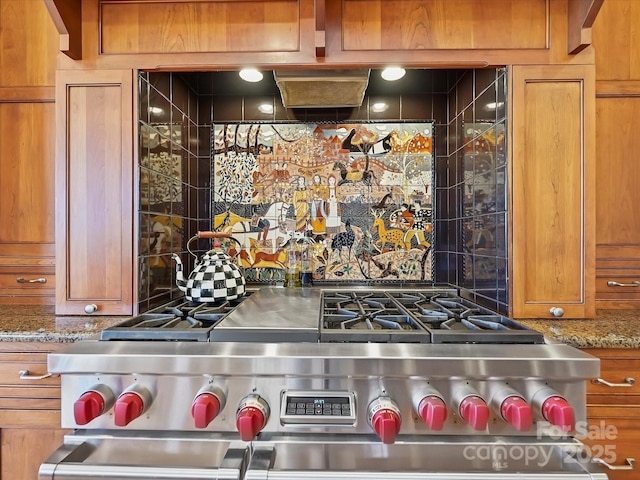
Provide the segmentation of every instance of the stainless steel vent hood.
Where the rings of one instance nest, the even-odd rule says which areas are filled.
[[[348,107],[358,107],[362,105],[369,79],[370,70],[309,70],[274,71],[274,77],[281,94],[283,105],[287,108],[325,108]]]

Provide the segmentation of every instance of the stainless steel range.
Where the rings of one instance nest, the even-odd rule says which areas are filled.
[[[40,479],[104,478],[121,479],[355,479],[607,479],[589,460],[571,434],[586,417],[586,379],[599,376],[599,360],[566,345],[546,343],[542,335],[459,297],[454,289],[399,290],[263,288],[224,311],[180,302],[129,320],[102,333],[101,340],[76,343],[65,352],[49,355],[49,371],[62,378],[62,427],[75,430],[40,469]]]

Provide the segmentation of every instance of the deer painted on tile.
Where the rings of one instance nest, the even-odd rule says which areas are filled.
[[[375,218],[372,230],[377,231],[380,238],[380,248],[382,252],[386,243],[392,243],[395,249],[406,248],[406,244],[404,242],[404,238],[405,232],[400,229],[391,229],[387,230],[381,215],[374,210],[370,210]]]

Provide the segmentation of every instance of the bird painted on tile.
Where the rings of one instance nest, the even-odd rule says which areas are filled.
[[[332,240],[331,247],[332,251],[337,251],[341,259],[341,252],[344,247],[348,248],[349,260],[350,256],[351,250],[355,241],[355,233],[352,228],[350,220],[348,219],[345,224],[346,231],[336,234]]]

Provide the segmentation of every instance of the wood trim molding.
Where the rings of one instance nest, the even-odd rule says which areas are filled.
[[[636,97],[640,96],[640,80],[626,80],[622,81],[612,80],[601,80],[596,82],[596,97],[599,98],[624,97]]]
[[[82,60],[82,0],[43,0],[55,25],[60,35],[60,50],[74,60]]]
[[[24,87],[0,87],[0,103],[51,103],[55,102],[55,86],[26,86]]]
[[[591,28],[596,17],[605,0],[569,0],[568,5],[568,54],[577,54],[591,44],[592,40],[591,33]]]

